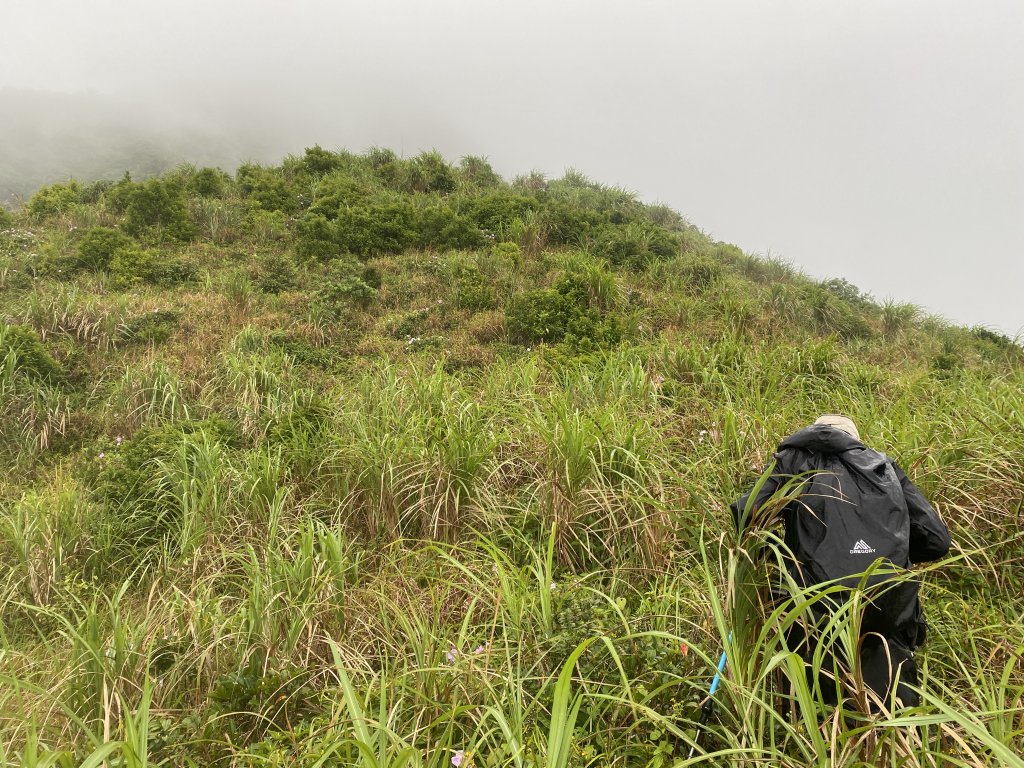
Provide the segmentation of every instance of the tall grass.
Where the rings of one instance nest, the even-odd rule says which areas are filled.
[[[411,162],[379,149],[360,156],[318,150],[275,167],[249,167],[237,181],[185,168],[177,181],[223,184],[223,196],[190,196],[196,239],[158,246],[207,279],[171,288],[141,282],[126,293],[102,273],[74,282],[54,270],[76,245],[70,222],[121,224],[115,194],[29,226],[25,216],[0,237],[2,314],[25,328],[0,330],[0,632],[0,766],[400,766],[498,768],[720,765],[844,766],[1018,766],[1024,746],[1024,633],[1019,583],[1024,499],[1021,350],[996,334],[955,328],[903,306],[872,304],[841,283],[817,284],[785,265],[709,239],[677,216],[573,172],[554,182],[535,174],[511,187],[491,178],[486,189],[433,154]],[[787,637],[836,586],[808,590],[769,578],[783,558],[770,505],[742,539],[735,538],[725,503],[760,480],[780,437],[833,410],[850,414],[870,444],[894,456],[933,501],[954,532],[952,557],[919,571],[931,639],[918,653],[922,704],[902,710],[868,690],[856,662],[862,589],[821,628],[818,650],[808,661],[792,652]],[[461,227],[483,211],[495,240],[474,253],[415,250],[376,257],[360,268],[382,284],[361,306],[323,312],[305,291],[325,274],[321,262],[296,263],[294,287],[272,296],[258,276],[265,256],[291,265],[307,201],[326,215],[401,191],[411,212],[450,208]],[[561,285],[569,275],[589,309],[623,328],[623,341],[612,348],[589,337],[530,348],[508,342],[503,312],[516,291]],[[132,314],[159,305],[177,317],[139,346],[124,340]],[[728,659],[712,718],[695,744],[697,720],[721,651]],[[333,222],[319,257],[328,262],[352,244]],[[470,275],[480,301],[453,302],[458,275]],[[823,705],[829,688],[843,693],[843,707]],[[140,243],[152,246],[160,232],[139,231]],[[370,217],[365,234],[393,223]],[[431,192],[431,168],[448,192]]]

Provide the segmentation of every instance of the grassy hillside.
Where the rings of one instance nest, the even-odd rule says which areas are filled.
[[[235,176],[189,166],[147,181],[68,183],[42,188],[17,212],[0,217],[0,568],[0,765],[17,765],[432,766],[669,766],[687,758],[698,708],[726,637],[735,632],[716,713],[695,760],[713,765],[1023,765],[1024,605],[1019,586],[1024,494],[1024,350],[998,333],[949,326],[906,305],[877,303],[841,279],[816,283],[787,266],[710,239],[676,213],[572,173],[553,181],[534,173],[506,183],[480,158],[331,153],[316,147],[275,167],[243,165]],[[778,548],[767,524],[736,541],[725,504],[757,480],[779,439],[829,410],[851,414],[868,443],[896,457],[949,523],[956,544],[950,558],[920,572],[931,636],[919,655],[925,704],[918,710],[872,714],[856,674],[843,681],[854,701],[844,713],[822,709],[781,643],[781,626],[807,607],[798,589],[776,612],[758,604]],[[847,648],[856,641],[856,615],[843,615],[828,642]]]

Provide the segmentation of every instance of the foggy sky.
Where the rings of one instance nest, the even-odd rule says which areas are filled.
[[[673,207],[710,234],[756,253],[784,258],[816,277],[843,276],[878,297],[914,302],[960,323],[988,325],[1014,335],[1024,324],[1024,91],[1024,3],[1013,1],[674,0],[503,2],[487,0],[298,0],[274,2],[223,0],[3,0],[0,33],[0,87],[75,94],[108,102],[117,126],[159,126],[168,133],[212,136],[225,165],[247,157],[272,160],[318,142],[327,148],[389,146],[408,155],[435,147],[451,158],[483,153],[506,178],[535,168],[557,177],[567,166]],[[13,115],[0,115],[0,150],[13,144]],[[209,156],[192,140],[180,152]]]

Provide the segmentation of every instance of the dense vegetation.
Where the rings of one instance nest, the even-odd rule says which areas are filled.
[[[698,707],[724,643],[730,658],[714,718],[693,760],[718,765],[1022,765],[1024,688],[1020,526],[1024,493],[1024,351],[999,333],[950,326],[907,305],[879,304],[842,279],[821,282],[710,239],[674,212],[572,173],[553,181],[535,173],[506,183],[479,157],[452,164],[433,152],[405,160],[384,149],[357,155],[313,148],[276,166],[243,165],[235,175],[187,165],[156,179],[51,184],[0,223],[0,597],[0,765],[466,766],[668,766],[688,757]],[[920,655],[924,703],[918,710],[874,713],[855,672],[842,681],[852,699],[846,710],[824,710],[779,638],[814,597],[797,589],[776,609],[761,604],[764,566],[778,556],[769,511],[740,541],[731,531],[725,503],[757,480],[779,439],[827,410],[851,414],[869,443],[897,457],[951,525],[956,552],[921,575],[931,638]],[[830,626],[829,645],[856,643],[855,610]]]

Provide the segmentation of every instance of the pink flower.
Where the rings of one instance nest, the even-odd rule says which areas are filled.
[[[485,646],[484,645],[480,645],[474,650],[474,654],[478,654],[483,652],[485,650]]]
[[[447,659],[450,663],[454,663],[458,655],[458,649],[453,648],[448,651],[446,655]]]
[[[465,755],[464,750],[459,750],[454,753],[451,759],[451,764],[457,768],[462,765],[463,760]]]

